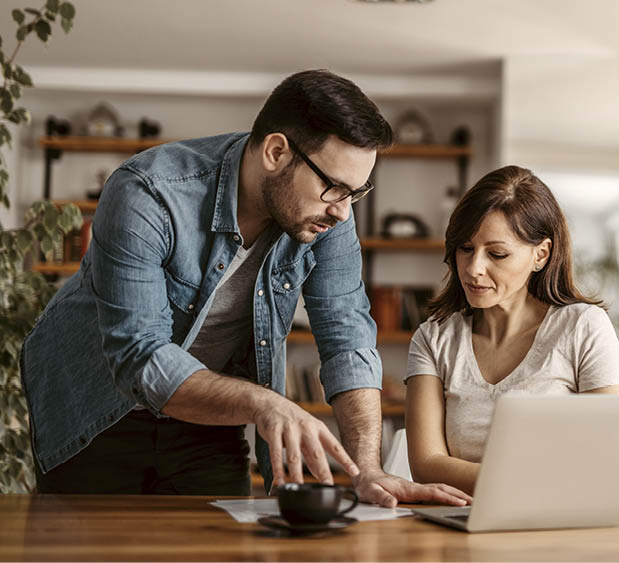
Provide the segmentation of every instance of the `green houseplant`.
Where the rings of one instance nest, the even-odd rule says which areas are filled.
[[[72,204],[59,209],[47,200],[34,203],[25,213],[25,222],[22,228],[6,229],[0,223],[0,493],[33,491],[34,483],[32,457],[30,449],[26,403],[21,387],[19,371],[19,358],[22,342],[46,304],[57,289],[41,275],[25,269],[24,264],[29,253],[41,251],[50,260],[56,246],[62,243],[63,235],[80,226],[82,221],[80,211]],[[4,151],[11,148],[12,139],[11,128],[30,123],[30,116],[26,108],[17,105],[24,88],[33,86],[32,80],[22,67],[14,62],[23,42],[35,36],[44,43],[48,42],[54,25],[59,24],[67,34],[72,28],[75,10],[71,3],[58,0],[48,0],[41,9],[28,8],[12,10],[12,17],[17,25],[16,44],[8,56],[2,36],[0,39],[0,63],[2,70],[3,82],[0,88],[0,205],[10,208],[8,190],[10,178]]]

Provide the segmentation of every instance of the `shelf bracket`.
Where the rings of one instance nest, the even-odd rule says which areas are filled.
[[[458,194],[459,196],[463,195],[467,188],[467,182],[469,162],[469,156],[460,156],[457,158],[458,178]]]
[[[51,193],[51,182],[52,160],[59,160],[63,152],[59,149],[47,148],[45,150],[45,160],[44,183],[44,188],[43,195],[44,199],[49,200]]]

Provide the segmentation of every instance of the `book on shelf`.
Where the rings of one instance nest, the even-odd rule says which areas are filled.
[[[52,261],[61,263],[80,262],[87,250],[92,238],[92,218],[86,216],[80,229],[75,229],[62,236],[61,244],[57,245],[54,250],[52,256]],[[45,257],[41,254],[41,261],[46,261]]]
[[[320,371],[320,364],[312,365],[308,367],[301,367],[290,362],[287,364],[286,383],[286,396],[291,400],[297,402],[322,403],[326,403],[325,393],[321,383],[319,375]]]
[[[92,237],[92,225],[93,223],[92,218],[84,218],[82,226],[80,230],[81,245],[80,254],[80,259],[85,255],[91,241]]]
[[[402,286],[377,286],[372,288],[370,293],[371,307],[371,313],[380,331],[413,331],[428,318],[425,310],[429,301],[434,295],[434,290],[430,288],[422,288]]]

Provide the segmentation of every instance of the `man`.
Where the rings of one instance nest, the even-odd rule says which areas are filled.
[[[259,437],[255,448],[266,488],[285,482],[284,451],[289,480],[302,482],[302,459],[318,480],[332,483],[327,452],[351,475],[362,500],[393,506],[400,500],[428,500],[463,504],[469,497],[444,485],[418,486],[382,473],[380,462],[381,411],[380,404],[381,365],[375,346],[375,329],[361,277],[361,255],[350,205],[373,188],[368,179],[379,147],[390,145],[393,133],[372,102],[351,82],[326,71],[305,71],[289,77],[274,90],[255,121],[251,134],[231,134],[162,145],[129,159],[107,181],[95,217],[92,242],[79,271],[55,296],[22,347],[22,373],[31,415],[33,447],[37,464],[37,485],[40,492],[93,492],[249,495],[248,448],[243,432],[246,423],[255,423]],[[301,290],[321,356],[321,379],[338,423],[344,448],[321,422],[285,398],[285,342]]]

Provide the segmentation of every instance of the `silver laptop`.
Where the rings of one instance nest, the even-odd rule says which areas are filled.
[[[470,532],[612,526],[619,525],[619,396],[594,394],[581,395],[536,397],[516,395],[501,396],[497,402],[477,481],[473,504],[469,507],[438,507],[413,509],[414,513],[433,521]]]

